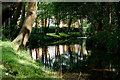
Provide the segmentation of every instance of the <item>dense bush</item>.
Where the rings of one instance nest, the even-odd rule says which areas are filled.
[[[42,46],[40,45],[46,41],[44,38],[44,35],[39,33],[40,34],[31,34],[29,39],[27,43],[27,45],[29,45],[32,49],[33,47]],[[31,45],[32,45],[32,46],[31,47]]]
[[[87,46],[88,48],[99,49],[105,51],[118,53],[118,50],[120,46],[119,43],[120,45],[120,28],[118,27],[113,26],[115,25],[111,25],[109,29],[105,29],[102,31],[97,33],[97,34],[90,36],[87,40]]]
[[[21,28],[16,25],[15,25],[10,28],[12,29],[8,28],[6,28],[4,29],[3,25],[2,27],[2,34],[7,38],[11,40],[15,39],[15,38],[19,33]]]

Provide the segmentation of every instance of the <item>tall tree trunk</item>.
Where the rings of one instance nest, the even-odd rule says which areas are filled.
[[[41,16],[43,17],[41,18],[41,25],[42,25],[42,34],[44,35],[45,34],[45,29],[44,29],[44,15],[43,15],[43,11],[42,11]],[[43,2],[40,3],[43,4]],[[43,10],[43,9],[42,10]]]
[[[24,22],[25,18],[25,2],[23,5],[22,11],[20,24],[19,23],[20,30]]]
[[[28,4],[28,8],[27,15],[22,28],[19,34],[13,41],[13,44],[14,42],[17,46],[16,45],[15,50],[17,50],[21,47],[23,47],[24,48],[27,42],[31,32],[33,24],[34,24],[34,21],[36,17],[37,7],[37,2],[29,2]]]
[[[111,24],[111,6],[108,6],[108,23]]]
[[[59,35],[59,23],[60,25],[59,13],[58,14],[57,23],[56,32],[55,30],[56,35]]]
[[[83,19],[81,17],[80,21],[81,25],[80,29],[81,27],[81,33],[83,36]]]
[[[43,13],[42,14],[41,22],[42,28],[42,34],[44,34],[44,24]]]
[[[56,56],[58,56],[60,52],[58,43],[56,46]]]
[[[44,35],[46,35],[46,31],[47,27],[46,29],[47,22],[47,18],[45,18],[45,30]]]
[[[69,32],[72,21],[72,18],[70,18],[67,30],[66,34],[67,33]]]
[[[96,18],[97,24],[98,22],[98,26],[97,30],[98,32],[102,31],[103,26],[103,22],[104,12],[103,6],[105,6],[105,3],[101,3],[100,9],[98,15],[99,19]]]
[[[55,30],[57,36],[58,34],[59,36],[59,24],[57,24],[56,31]]]
[[[45,52],[45,47],[42,47],[42,61],[44,64],[44,60]]]
[[[96,19],[97,23],[98,21],[98,26],[97,30],[98,32],[102,31],[103,25],[103,11],[102,9],[101,13],[98,14],[100,18],[101,19]]]
[[[49,28],[50,22],[50,18],[49,16],[48,24],[48,28]]]
[[[38,60],[37,57],[38,57],[37,54],[38,53],[37,49],[35,49],[36,57],[36,62]]]

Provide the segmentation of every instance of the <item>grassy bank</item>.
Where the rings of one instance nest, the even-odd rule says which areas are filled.
[[[26,51],[21,51],[17,52],[14,50],[13,49],[14,44],[13,44],[9,41],[0,41],[1,45],[0,43],[0,47],[2,48],[2,65],[1,63],[0,67],[2,70],[2,78],[52,78],[57,77],[57,74],[58,73],[53,73],[49,70],[48,69],[46,70],[43,68],[43,64],[37,62],[32,60],[29,54],[26,53]],[[53,76],[53,74],[56,74],[56,75]]]

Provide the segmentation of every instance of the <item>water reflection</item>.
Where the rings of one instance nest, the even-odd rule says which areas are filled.
[[[45,64],[45,68],[49,66],[54,71],[58,71],[63,74],[60,75],[63,75],[63,78],[74,78],[88,80],[119,80],[120,71],[119,70],[120,65],[119,63],[120,59],[118,55],[106,53],[102,51],[96,50],[86,50],[86,41],[85,39],[81,39],[79,42],[79,44],[72,44],[68,42],[67,43],[63,45],[59,44],[57,44],[53,46],[46,46],[35,49],[28,50],[28,51],[31,55],[32,59],[37,61],[42,62]]]

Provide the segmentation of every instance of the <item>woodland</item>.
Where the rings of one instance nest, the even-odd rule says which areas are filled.
[[[0,37],[0,47],[2,52],[1,55],[0,67],[1,69],[1,75],[3,80],[10,79],[21,78],[42,79],[56,79],[54,78],[69,80],[120,80],[120,50],[119,52],[120,46],[120,2],[38,2],[34,0],[34,2],[2,2],[2,15],[0,15],[2,18],[2,25],[0,28],[0,33],[2,33]]]

